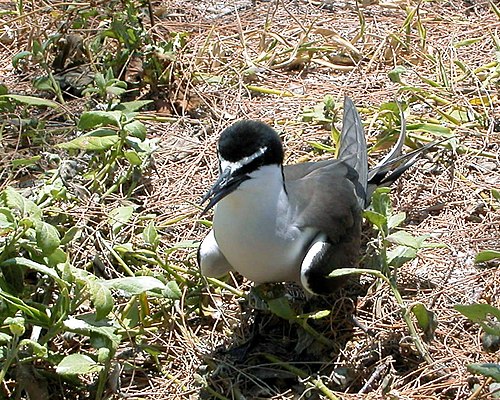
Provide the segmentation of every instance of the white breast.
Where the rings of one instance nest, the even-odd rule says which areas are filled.
[[[220,249],[228,261],[240,274],[257,283],[288,281],[300,281],[300,266],[306,248],[315,234],[313,230],[301,230],[294,225],[294,210],[290,209],[287,195],[283,187],[282,172],[280,166],[265,166],[251,174],[251,179],[245,181],[232,193],[220,201],[215,210],[213,226],[216,240]]]

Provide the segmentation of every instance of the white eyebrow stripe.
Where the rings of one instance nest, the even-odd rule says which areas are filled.
[[[229,167],[232,173],[237,170],[250,163],[264,154],[268,147],[264,146],[257,151],[250,156],[244,157],[240,160],[236,162],[230,162],[221,157],[220,158],[220,163],[221,171],[225,171]]]

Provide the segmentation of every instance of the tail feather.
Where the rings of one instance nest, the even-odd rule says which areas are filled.
[[[359,184],[356,189],[360,206],[363,208],[367,207],[370,202],[372,194],[377,187],[390,185],[394,182],[417,161],[426,150],[436,145],[450,139],[448,138],[429,143],[407,154],[402,154],[402,150],[406,137],[406,120],[402,108],[397,102],[400,114],[401,128],[399,137],[396,143],[389,153],[376,165],[372,168],[368,169],[366,140],[364,134],[362,122],[358,112],[354,104],[350,98],[345,97],[344,106],[343,124],[341,134],[338,158],[353,168],[358,174],[358,180]]]
[[[354,104],[350,98],[345,97],[344,102],[344,108],[343,123],[340,140],[340,145],[337,157],[353,168],[357,172],[360,185],[358,197],[361,207],[365,207],[365,202],[368,179],[367,147],[362,122],[358,112]]]

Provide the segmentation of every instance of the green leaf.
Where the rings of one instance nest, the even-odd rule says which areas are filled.
[[[391,81],[391,82],[398,83],[402,83],[401,79],[401,75],[405,74],[406,72],[406,68],[402,66],[396,66],[394,69],[389,72],[388,71],[388,76]]]
[[[26,267],[32,269],[48,276],[52,278],[59,284],[65,286],[65,282],[61,279],[55,270],[44,265],[28,259],[23,257],[16,257],[3,261],[0,265],[3,266],[10,266],[17,265]]]
[[[480,304],[460,305],[458,304],[453,307],[459,312],[472,321],[479,324],[485,332],[493,335],[500,336],[500,329],[497,324],[490,325],[490,315],[494,317],[499,323],[500,319],[500,309],[499,309],[488,304]]]
[[[182,293],[176,281],[169,281],[166,285],[165,290],[164,288],[162,292],[165,297],[173,300],[177,300],[181,298],[182,297]]]
[[[77,318],[71,317],[64,321],[63,323],[66,329],[72,332],[87,336],[93,338],[100,337],[108,341],[107,346],[111,345],[112,347],[116,348],[119,344],[121,340],[121,336],[116,333],[118,326],[113,325],[107,320],[96,320],[94,314],[88,314]]]
[[[120,110],[124,111],[128,113],[137,111],[141,109],[143,107],[149,104],[153,103],[153,100],[138,100],[136,101],[126,102],[122,102],[118,104],[115,108],[116,110]]]
[[[100,128],[76,138],[68,142],[55,145],[61,149],[71,150],[104,151],[110,148],[120,140],[118,134],[113,130],[104,128]]]
[[[117,234],[120,230],[131,218],[134,212],[135,208],[134,206],[121,206],[114,209],[109,213],[109,217],[108,222],[112,228],[113,234]]]
[[[55,249],[59,247],[60,243],[60,238],[59,233],[54,226],[43,221],[39,221],[35,226],[36,234],[36,239],[38,247],[42,250],[43,255],[48,255],[52,253]]]
[[[19,211],[21,218],[31,218],[34,220],[41,220],[42,212],[40,208],[32,201],[25,198],[19,193],[11,187],[7,187],[1,194],[0,198],[9,209],[14,209]]]
[[[34,106],[38,106],[54,108],[58,108],[59,104],[53,101],[32,96],[19,95],[11,94],[6,94],[4,95],[0,95],[0,99],[9,98],[16,101],[27,105]]]
[[[420,247],[418,242],[416,238],[407,232],[405,231],[399,230],[387,236],[385,239],[391,243],[401,245],[408,247],[413,247],[411,248],[417,249]]]
[[[50,319],[47,314],[40,310],[27,304],[18,298],[5,292],[0,289],[0,299],[3,299],[5,303],[7,303],[24,313],[28,317],[34,320],[37,325],[48,328],[50,325]]]
[[[154,225],[154,221],[150,221],[142,233],[143,239],[143,240],[153,248],[154,248],[155,250],[159,243],[159,237],[156,229]]]
[[[467,369],[472,373],[479,374],[484,376],[493,378],[496,382],[500,382],[500,364],[490,363],[486,363],[480,364],[479,362],[475,364],[471,364],[467,365]]]
[[[408,261],[413,260],[416,256],[417,249],[412,247],[402,246],[397,246],[397,247],[387,252],[387,259],[388,265],[396,268],[401,266]]]
[[[14,68],[17,68],[18,65],[21,60],[30,56],[31,54],[31,52],[27,51],[22,51],[18,53],[12,58],[12,64]]]
[[[96,280],[89,280],[89,285],[90,297],[93,304],[96,310],[96,320],[100,320],[106,317],[111,311],[114,305],[114,301],[109,288],[100,281]]]
[[[91,358],[89,356],[77,353],[78,354],[71,354],[63,358],[56,368],[56,373],[63,375],[84,375],[98,372],[104,368],[103,366],[97,363]]]
[[[67,230],[61,241],[61,245],[63,245],[67,244],[73,240],[81,231],[80,227],[74,226]]]
[[[438,124],[428,123],[420,123],[416,124],[409,124],[406,126],[407,132],[412,131],[425,132],[433,134],[440,136],[447,136],[451,135],[451,129],[442,125]]]
[[[119,290],[125,293],[123,295],[130,296],[137,295],[145,292],[157,289],[164,290],[168,288],[161,281],[156,278],[149,276],[138,276],[136,277],[131,277],[119,278],[103,281],[104,285],[111,289]]]
[[[417,319],[418,325],[422,329],[427,340],[430,340],[434,338],[434,334],[437,327],[437,319],[434,312],[430,311],[421,303],[416,303],[411,307],[411,311]]]
[[[138,166],[139,166],[142,164],[142,160],[139,156],[135,150],[128,150],[124,152],[124,154],[125,158],[129,161],[131,165]]]
[[[387,218],[392,214],[392,207],[390,198],[389,194],[391,189],[387,187],[378,187],[374,192],[372,196],[371,202],[373,211],[377,212],[381,214]]]
[[[381,232],[386,232],[387,228],[387,218],[383,215],[377,212],[370,210],[364,210],[363,214],[366,219],[373,225],[378,228]]]
[[[490,261],[497,258],[500,258],[500,251],[492,250],[485,250],[478,253],[475,258],[475,263],[480,263]]]
[[[146,135],[147,131],[145,126],[142,122],[135,120],[134,120],[129,123],[125,125],[124,125],[123,129],[129,134],[142,140],[146,139]]]
[[[0,234],[4,234],[12,231],[15,230],[16,226],[15,222],[14,217],[11,212],[8,208],[0,207]]]
[[[484,37],[478,37],[476,38],[471,38],[455,42],[453,44],[454,47],[457,48],[474,44],[484,39]]]
[[[387,221],[387,223],[389,230],[399,226],[406,218],[406,214],[405,212],[401,212],[390,216]]]
[[[498,201],[500,201],[500,191],[496,189],[492,188],[494,189],[491,189],[492,196]]]
[[[11,164],[13,168],[35,165],[39,160],[40,162],[41,156],[39,155],[35,156],[34,156],[27,158],[25,158],[15,159],[11,161]]]
[[[322,310],[318,311],[299,315],[298,318],[309,319],[315,319],[315,320],[324,318],[330,315],[332,311],[328,310]]]
[[[82,114],[78,123],[78,128],[83,130],[87,130],[105,126],[110,126],[120,127],[120,123],[122,115],[123,115],[121,111],[89,111]]]
[[[297,317],[296,312],[292,308],[288,300],[285,296],[282,296],[277,298],[268,300],[268,305],[271,311],[276,315],[284,319],[294,321]]]

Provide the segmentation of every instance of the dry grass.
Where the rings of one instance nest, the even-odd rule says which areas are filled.
[[[499,362],[499,354],[483,351],[479,329],[453,309],[453,304],[479,302],[500,306],[500,275],[498,266],[480,267],[472,262],[477,251],[500,247],[500,207],[491,196],[491,189],[500,187],[500,138],[495,128],[500,112],[496,85],[486,85],[475,75],[466,76],[457,66],[457,59],[472,71],[496,60],[493,36],[500,26],[499,19],[486,2],[420,2],[420,21],[427,31],[424,45],[415,19],[407,37],[402,23],[407,16],[406,7],[415,7],[417,2],[365,2],[357,9],[352,2],[308,1],[233,1],[225,14],[214,12],[223,3],[178,1],[153,2],[157,20],[150,33],[161,40],[167,32],[188,31],[191,39],[180,61],[184,67],[179,87],[188,88],[175,97],[186,108],[173,122],[149,121],[149,135],[161,140],[143,200],[144,209],[156,215],[166,249],[186,240],[201,240],[208,229],[199,223],[199,200],[217,174],[215,147],[219,132],[237,118],[252,118],[266,121],[280,130],[287,150],[287,163],[328,156],[312,152],[308,141],[328,142],[329,132],[319,125],[301,121],[302,113],[331,93],[339,102],[346,94],[360,107],[371,145],[378,141],[377,108],[400,94],[406,101],[416,99],[386,76],[396,65],[406,65],[405,84],[423,90],[410,107],[409,124],[436,118],[451,128],[462,148],[456,151],[441,149],[435,161],[420,162],[393,189],[394,210],[407,212],[406,229],[415,236],[426,234],[446,247],[421,250],[417,258],[399,269],[399,287],[407,303],[421,302],[436,313],[439,324],[434,339],[427,344],[434,364],[424,363],[414,349],[391,290],[366,278],[328,299],[296,300],[298,311],[332,310],[329,316],[310,324],[333,344],[328,347],[309,338],[299,326],[255,307],[229,290],[205,282],[196,274],[193,250],[179,250],[169,255],[171,265],[192,270],[181,301],[170,308],[158,311],[164,316],[151,324],[157,331],[144,340],[162,350],[155,360],[143,353],[126,354],[120,361],[122,368],[121,392],[129,398],[182,399],[200,398],[271,399],[326,398],[328,392],[317,388],[319,380],[341,399],[377,399],[387,387],[392,399],[489,399],[487,379],[470,375],[465,366],[473,362]],[[16,74],[9,65],[12,57],[53,22],[37,4],[25,20],[8,21],[10,27],[24,33],[1,47],[0,76],[12,92],[30,91],[29,77]],[[456,126],[438,115],[452,112],[446,101],[482,116]],[[3,137],[2,167],[26,150],[12,137]],[[91,203],[77,211],[85,221],[105,219],[107,209]],[[428,57],[440,57],[450,83],[447,88],[429,86],[420,77],[439,81],[439,64]],[[235,289],[248,292],[250,284],[233,275],[228,282]],[[360,14],[365,20],[365,30],[350,49],[333,32],[349,42],[360,34]],[[456,48],[455,43],[474,37],[481,38],[476,44]],[[321,50],[301,50],[302,44],[313,39]],[[4,184],[21,180],[20,174],[8,176]],[[200,82],[200,77],[218,79],[219,83]],[[1,8],[13,7],[11,2],[0,1]],[[481,104],[476,101],[481,95],[491,99]],[[126,362],[137,366],[137,370],[126,369]],[[272,90],[274,94],[262,94],[261,88]],[[149,117],[158,117],[160,113],[144,113]],[[494,74],[494,66],[484,74]]]

